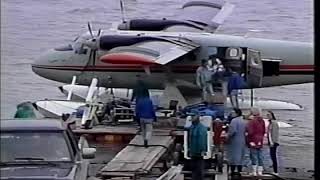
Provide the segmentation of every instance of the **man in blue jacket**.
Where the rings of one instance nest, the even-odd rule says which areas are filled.
[[[200,119],[198,115],[195,115],[192,119],[192,124],[189,129],[189,152],[191,157],[192,165],[192,180],[203,180],[204,178],[204,161],[203,156],[204,158],[206,151],[207,153],[207,127],[205,127],[201,122],[200,124]]]
[[[147,149],[148,145],[148,139],[149,141],[152,135],[152,131],[153,127],[152,124],[156,119],[155,111],[151,99],[147,96],[140,98],[136,105],[136,115],[140,120],[141,129],[144,140],[144,145]]]
[[[139,100],[140,99],[144,97],[150,97],[149,91],[146,85],[143,81],[141,76],[139,75],[136,76],[137,79],[135,87],[134,87],[131,99],[132,103],[135,99],[135,103],[136,105]],[[134,120],[136,121],[139,127],[139,132],[141,131],[140,122],[140,121],[136,114],[135,115]],[[135,110],[136,112],[136,109]]]
[[[239,108],[238,96],[239,90],[240,89],[242,89],[246,87],[246,84],[243,78],[243,77],[239,76],[241,75],[239,74],[230,68],[230,74],[231,72],[228,82],[228,94],[230,98],[230,102],[231,102],[233,108]]]

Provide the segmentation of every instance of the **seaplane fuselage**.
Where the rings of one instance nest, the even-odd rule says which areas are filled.
[[[201,63],[201,59],[208,58],[212,53],[218,49],[232,48],[253,49],[260,52],[263,67],[262,84],[259,86],[253,86],[251,88],[276,86],[294,84],[313,82],[314,80],[313,74],[314,70],[313,45],[310,43],[252,38],[247,38],[238,36],[224,35],[209,33],[198,33],[184,32],[186,33],[164,32],[117,31],[110,34],[104,34],[101,36],[123,35],[160,37],[164,36],[168,37],[185,38],[199,45],[197,49],[165,65],[155,64],[150,66],[150,74],[147,75],[144,68],[141,64],[122,64],[106,63],[101,61],[99,58],[108,53],[108,50],[97,50],[97,55],[93,57],[88,46],[85,53],[76,53],[72,45],[67,48],[58,48],[50,50],[42,55],[32,66],[32,70],[37,74],[47,79],[65,83],[70,83],[73,76],[77,76],[77,83],[83,85],[90,85],[91,79],[95,77],[99,79],[99,86],[115,88],[131,88],[135,85],[136,75],[140,75],[144,77],[145,82],[153,89],[164,89],[166,81],[179,80],[191,86],[195,84],[195,76],[196,70]],[[243,71],[247,71],[244,67]]]

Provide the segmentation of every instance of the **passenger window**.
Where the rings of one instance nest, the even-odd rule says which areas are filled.
[[[230,56],[233,57],[237,57],[238,55],[238,50],[236,49],[231,49],[229,53]]]
[[[239,48],[230,47],[226,49],[225,54],[225,58],[227,59],[240,60],[242,57],[242,50],[243,49]]]

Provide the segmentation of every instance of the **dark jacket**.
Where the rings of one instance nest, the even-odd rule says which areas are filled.
[[[207,128],[202,124],[200,123],[196,123],[198,124],[192,124],[190,128],[189,129],[189,148],[190,156],[193,157],[202,156],[202,155],[203,152],[207,152]]]
[[[266,130],[265,127],[265,123],[261,116],[255,116],[253,120],[249,121],[246,128],[247,136],[247,143],[250,149],[251,148],[256,148],[258,149],[263,147],[263,143],[264,135]]]
[[[144,97],[148,97],[150,96],[149,93],[148,89],[146,85],[142,80],[138,80],[134,89],[133,90],[132,96],[131,100],[134,101],[132,100],[136,99],[136,103],[138,99]]]
[[[137,118],[142,119],[148,119],[150,123],[154,121],[156,118],[155,112],[152,101],[151,100],[149,97],[142,97],[144,98],[140,98],[136,105],[136,114]]]
[[[230,77],[229,76],[228,85],[228,94],[230,94],[232,90],[241,89],[245,87],[246,85],[244,79],[237,73],[232,73]]]

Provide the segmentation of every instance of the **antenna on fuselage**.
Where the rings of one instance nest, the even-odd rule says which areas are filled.
[[[125,22],[124,11],[124,5],[122,0],[120,0],[120,7],[122,18],[122,22],[125,23],[126,21]]]

